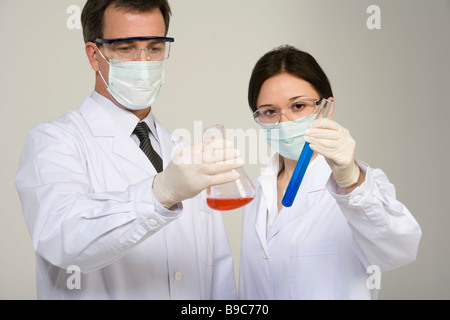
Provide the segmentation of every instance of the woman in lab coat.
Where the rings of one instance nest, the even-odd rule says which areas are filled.
[[[366,163],[354,159],[355,142],[348,131],[330,118],[315,120],[312,114],[315,107],[323,98],[334,102],[331,87],[326,75],[312,56],[289,46],[283,46],[265,54],[255,66],[249,83],[249,103],[255,119],[265,130],[268,143],[277,152],[256,182],[257,194],[255,200],[244,208],[242,243],[240,265],[239,295],[241,299],[375,299],[380,288],[381,272],[399,267],[415,261],[422,230],[407,208],[396,199],[395,189],[382,170],[369,167]],[[306,139],[314,153],[292,207],[283,207],[281,201]]]

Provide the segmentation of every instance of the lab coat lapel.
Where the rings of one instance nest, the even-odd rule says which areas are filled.
[[[130,137],[120,135],[116,135],[114,138],[113,148],[113,152],[122,157],[135,164],[142,169],[149,175],[154,175],[157,173],[155,168],[153,166],[150,161],[145,154],[134,141],[132,141]]]
[[[269,253],[267,243],[267,216],[268,210],[273,207],[273,203],[274,201],[273,196],[266,196],[272,192],[269,190],[271,185],[270,181],[271,177],[267,176],[259,176],[258,181],[263,191],[259,193],[257,197],[260,197],[260,199],[256,199],[259,204],[258,213],[256,219],[255,228],[262,247],[268,257]]]
[[[93,134],[96,138],[108,137],[112,138],[112,152],[133,163],[150,175],[156,174],[156,171],[149,160],[136,143],[131,138],[130,134],[123,132],[119,129],[113,119],[95,100],[90,97],[86,97],[79,109],[80,113],[82,114]]]
[[[128,140],[121,137],[116,137],[114,147],[114,151],[118,154],[128,159],[136,164],[143,169],[150,175],[155,175],[157,172],[147,157],[142,151],[136,144],[129,144]],[[171,160],[172,151],[174,147],[177,143],[181,143],[181,138],[178,137],[172,134],[161,126],[159,122],[155,118],[155,125],[158,139],[161,151],[161,157],[163,161],[163,169],[165,169],[168,164]]]
[[[261,198],[258,202],[259,204],[258,213],[255,226],[258,237],[264,250],[268,254],[267,242],[268,242],[267,224],[268,214],[270,212],[278,212],[276,193],[277,195],[276,181],[278,172],[279,164],[279,159],[277,154],[271,159],[271,161],[265,169],[262,175],[258,177],[258,182],[261,188],[262,192],[258,193]]]
[[[96,137],[114,137],[116,129],[113,121],[111,118],[95,100],[88,96],[83,101],[79,108],[79,111],[85,120],[89,127],[92,133]]]
[[[267,236],[268,242],[285,226],[294,220],[300,218],[307,209],[307,199],[305,190],[306,186],[302,188],[302,185],[299,190],[292,206],[290,207],[286,207],[282,208],[270,229]],[[303,180],[302,184],[307,181]]]
[[[328,165],[323,157],[319,155],[312,167],[308,168],[293,204],[291,207],[284,207],[278,215],[268,233],[267,238],[269,242],[282,228],[296,219],[301,219],[306,212],[311,208],[315,198],[314,195],[319,191],[326,189],[326,183],[330,175],[331,171]]]

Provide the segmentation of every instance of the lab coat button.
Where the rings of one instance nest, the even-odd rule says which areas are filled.
[[[263,259],[268,259],[268,258],[264,250],[262,250],[261,254]]]
[[[158,224],[158,221],[154,219],[151,219],[148,221],[150,225],[154,227],[155,226]]]
[[[175,271],[174,278],[177,282],[178,281],[181,280],[182,276],[182,275],[181,271],[177,271],[176,273]]]
[[[353,202],[356,203],[360,202],[361,198],[361,196],[360,195],[356,195],[353,199]]]

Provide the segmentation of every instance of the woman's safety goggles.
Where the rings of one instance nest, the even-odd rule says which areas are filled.
[[[170,54],[171,44],[174,40],[174,38],[164,37],[127,37],[129,38],[109,39],[102,39],[98,38],[94,41],[101,44],[104,46],[108,58],[123,61],[137,61],[142,52],[144,52],[145,56],[148,61],[160,61],[168,59]]]
[[[280,121],[283,114],[291,121],[297,120],[301,118],[307,117],[313,114],[318,112],[318,108],[321,103],[322,99],[308,99],[300,98],[302,99],[297,99],[291,102],[284,107],[280,108],[276,106],[262,106],[257,109],[253,114],[254,119],[258,124],[263,125],[266,129],[274,128]]]

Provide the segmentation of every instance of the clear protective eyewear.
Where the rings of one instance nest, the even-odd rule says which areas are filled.
[[[257,109],[253,114],[254,120],[259,124],[263,126],[268,129],[271,129],[277,126],[281,119],[281,116],[284,115],[291,121],[297,120],[301,118],[307,117],[313,114],[317,114],[320,110],[319,106],[320,106],[323,99],[312,99],[300,98],[291,102],[281,109],[276,107],[270,106],[263,106]]]
[[[143,50],[148,61],[160,61],[168,59],[170,55],[171,43],[174,42],[174,38],[164,37],[127,37],[129,38],[109,39],[103,39],[97,38],[95,42],[102,44],[105,48],[108,57],[111,59],[123,61],[137,61]]]

